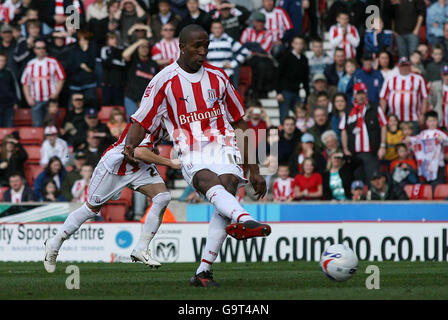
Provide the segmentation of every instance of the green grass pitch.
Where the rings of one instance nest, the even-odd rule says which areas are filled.
[[[214,275],[216,280],[221,282],[221,288],[191,288],[188,282],[197,267],[197,263],[186,263],[164,264],[159,270],[151,270],[140,264],[118,263],[114,264],[98,263],[76,263],[80,271],[80,290],[67,290],[65,284],[68,276],[65,272],[69,263],[58,263],[56,272],[52,274],[45,273],[42,263],[0,263],[0,299],[155,299],[159,300],[172,299],[230,299],[234,300],[255,299],[291,300],[300,299],[448,299],[448,262],[360,262],[357,272],[352,279],[341,283],[331,281],[324,276],[316,262],[297,262],[255,263],[218,263],[214,265]],[[369,264],[378,265],[380,272],[380,290],[368,290],[365,285],[368,275],[364,272]]]

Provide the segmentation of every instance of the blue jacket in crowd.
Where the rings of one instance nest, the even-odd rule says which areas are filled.
[[[375,104],[379,104],[379,97],[380,93],[384,80],[381,71],[372,69],[372,70],[368,72],[363,69],[364,68],[360,68],[356,70],[348,84],[346,93],[349,105],[353,104],[353,88],[355,83],[360,82],[365,83],[368,89],[368,98],[370,103]]]
[[[364,41],[364,45],[367,52],[376,54],[382,50],[392,49],[392,36],[393,34],[391,30],[384,30],[380,33],[375,33],[372,29],[367,29],[365,32]]]

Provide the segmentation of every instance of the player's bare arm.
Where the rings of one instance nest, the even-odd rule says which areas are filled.
[[[146,147],[137,147],[134,152],[134,157],[139,160],[149,163],[153,163],[159,165],[164,165],[170,167],[174,169],[179,170],[181,169],[180,162],[179,160],[166,158],[158,155]]]
[[[137,122],[133,122],[126,137],[126,142],[125,147],[123,151],[123,154],[126,160],[129,163],[134,165],[138,163],[138,159],[135,158],[134,153],[135,149],[141,142],[144,138],[146,134],[146,130],[138,123]]]
[[[248,135],[247,139],[247,143],[244,142],[244,137],[241,137],[241,134],[245,132],[248,128],[245,121],[242,117],[241,119],[231,124],[236,131],[238,146],[243,152],[244,156],[243,163],[245,169],[246,167],[250,174],[249,179],[255,191],[255,196],[259,199],[265,196],[267,189],[265,180],[260,174],[258,165],[255,163],[250,163],[249,158],[249,154],[255,154],[254,142],[251,135]]]

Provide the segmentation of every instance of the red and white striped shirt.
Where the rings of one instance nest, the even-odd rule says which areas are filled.
[[[285,201],[289,199],[290,198],[294,198],[294,179],[290,177],[284,180],[283,179],[279,177],[274,181],[273,188],[273,200],[276,201]]]
[[[47,56],[41,60],[35,58],[28,62],[26,67],[22,75],[21,81],[22,85],[30,86],[31,97],[36,101],[40,102],[49,100],[51,95],[56,91],[58,83],[66,78],[65,72],[59,61],[55,58]]]
[[[384,83],[379,97],[387,101],[389,108],[389,113],[392,113],[396,115],[400,121],[418,121],[421,112],[420,108],[422,99],[427,98],[428,93],[424,79],[421,75],[415,73],[411,73],[405,76],[399,74],[390,78]]]
[[[10,12],[8,7],[2,4],[0,4],[0,22],[8,23],[9,24],[11,20],[10,17]]]
[[[273,45],[274,39],[273,33],[268,30],[264,30],[257,32],[255,28],[249,27],[243,31],[243,32],[241,36],[240,41],[241,44],[245,44],[247,42],[256,42],[260,43],[261,47],[269,54],[271,50]]]
[[[338,24],[331,26],[329,33],[329,41],[333,49],[340,48],[344,49],[347,59],[356,58],[356,53],[355,49],[359,46],[360,38],[357,29],[353,25],[348,24],[346,28],[347,32],[344,36],[344,29]]]
[[[124,158],[124,156],[122,153],[124,149],[127,134],[132,123],[129,123],[121,135],[118,141],[111,145],[103,154],[100,162],[104,164],[106,168],[110,173],[122,176],[134,173],[140,170],[147,170],[151,164],[141,161],[135,166],[130,165]],[[151,148],[164,137],[165,131],[159,126],[154,132],[154,134],[147,134],[138,147],[142,147]]]
[[[159,60],[164,60],[169,59],[171,63],[175,61],[179,58],[180,52],[179,46],[179,42],[178,38],[175,38],[170,41],[163,39],[155,44],[153,47],[151,52],[152,56],[152,60],[156,61]]]
[[[275,7],[272,11],[268,12],[267,10],[263,8],[260,11],[266,16],[266,21],[265,28],[273,33],[274,39],[273,41],[280,41],[283,37],[285,32],[293,28],[292,22],[287,12],[283,8],[279,7]]]
[[[341,119],[339,125],[339,130],[346,130],[347,126],[353,123],[358,123],[352,133],[355,135],[355,152],[372,152],[369,139],[369,133],[366,124],[364,120],[365,114],[367,109],[365,104],[362,106],[355,103],[347,118],[345,114]],[[377,106],[377,110],[379,123],[381,127],[387,126],[387,119],[381,107]]]
[[[72,187],[71,192],[73,197],[73,201],[83,203],[87,202],[88,196],[88,183],[83,179],[78,179],[80,180],[76,180]]]
[[[442,99],[443,97],[442,104],[442,116],[439,122],[439,125],[444,128],[447,128],[448,126],[448,85],[443,85],[442,94]]]
[[[223,70],[206,63],[194,74],[185,72],[176,62],[165,68],[154,77],[147,87],[139,107],[131,119],[139,123],[150,133],[155,131],[163,121],[181,159],[194,151],[199,150],[203,147],[213,143],[217,145],[232,147],[237,151],[235,133],[230,124],[239,120],[244,116],[245,112],[242,100]]]

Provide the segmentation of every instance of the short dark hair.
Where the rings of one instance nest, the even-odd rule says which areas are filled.
[[[283,119],[282,124],[283,126],[287,119],[288,120],[293,120],[291,121],[295,122],[295,118],[291,116],[287,116]]]
[[[263,107],[261,102],[257,99],[250,99],[246,104],[247,107],[257,107],[261,108]]]
[[[402,143],[399,143],[395,145],[395,149],[398,153],[399,148],[405,148],[406,150],[408,149],[406,144]]]
[[[188,25],[182,29],[179,35],[179,42],[184,45],[186,44],[186,43],[189,39],[191,33],[196,32],[204,32],[206,33],[205,29],[201,26],[197,24],[192,24]]]
[[[213,19],[211,22],[210,26],[214,24],[219,24],[223,25],[222,21],[218,19]]]
[[[349,12],[348,12],[344,10],[342,11],[340,11],[337,15],[336,17],[339,17],[341,15],[345,15],[350,16]]]
[[[427,111],[424,116],[425,117],[425,121],[428,120],[429,117],[438,119],[438,113],[436,111],[432,110],[431,111]]]
[[[317,95],[317,99],[318,99],[323,96],[327,98],[328,99],[329,99],[329,95],[327,93],[323,91],[324,92],[319,92]]]

